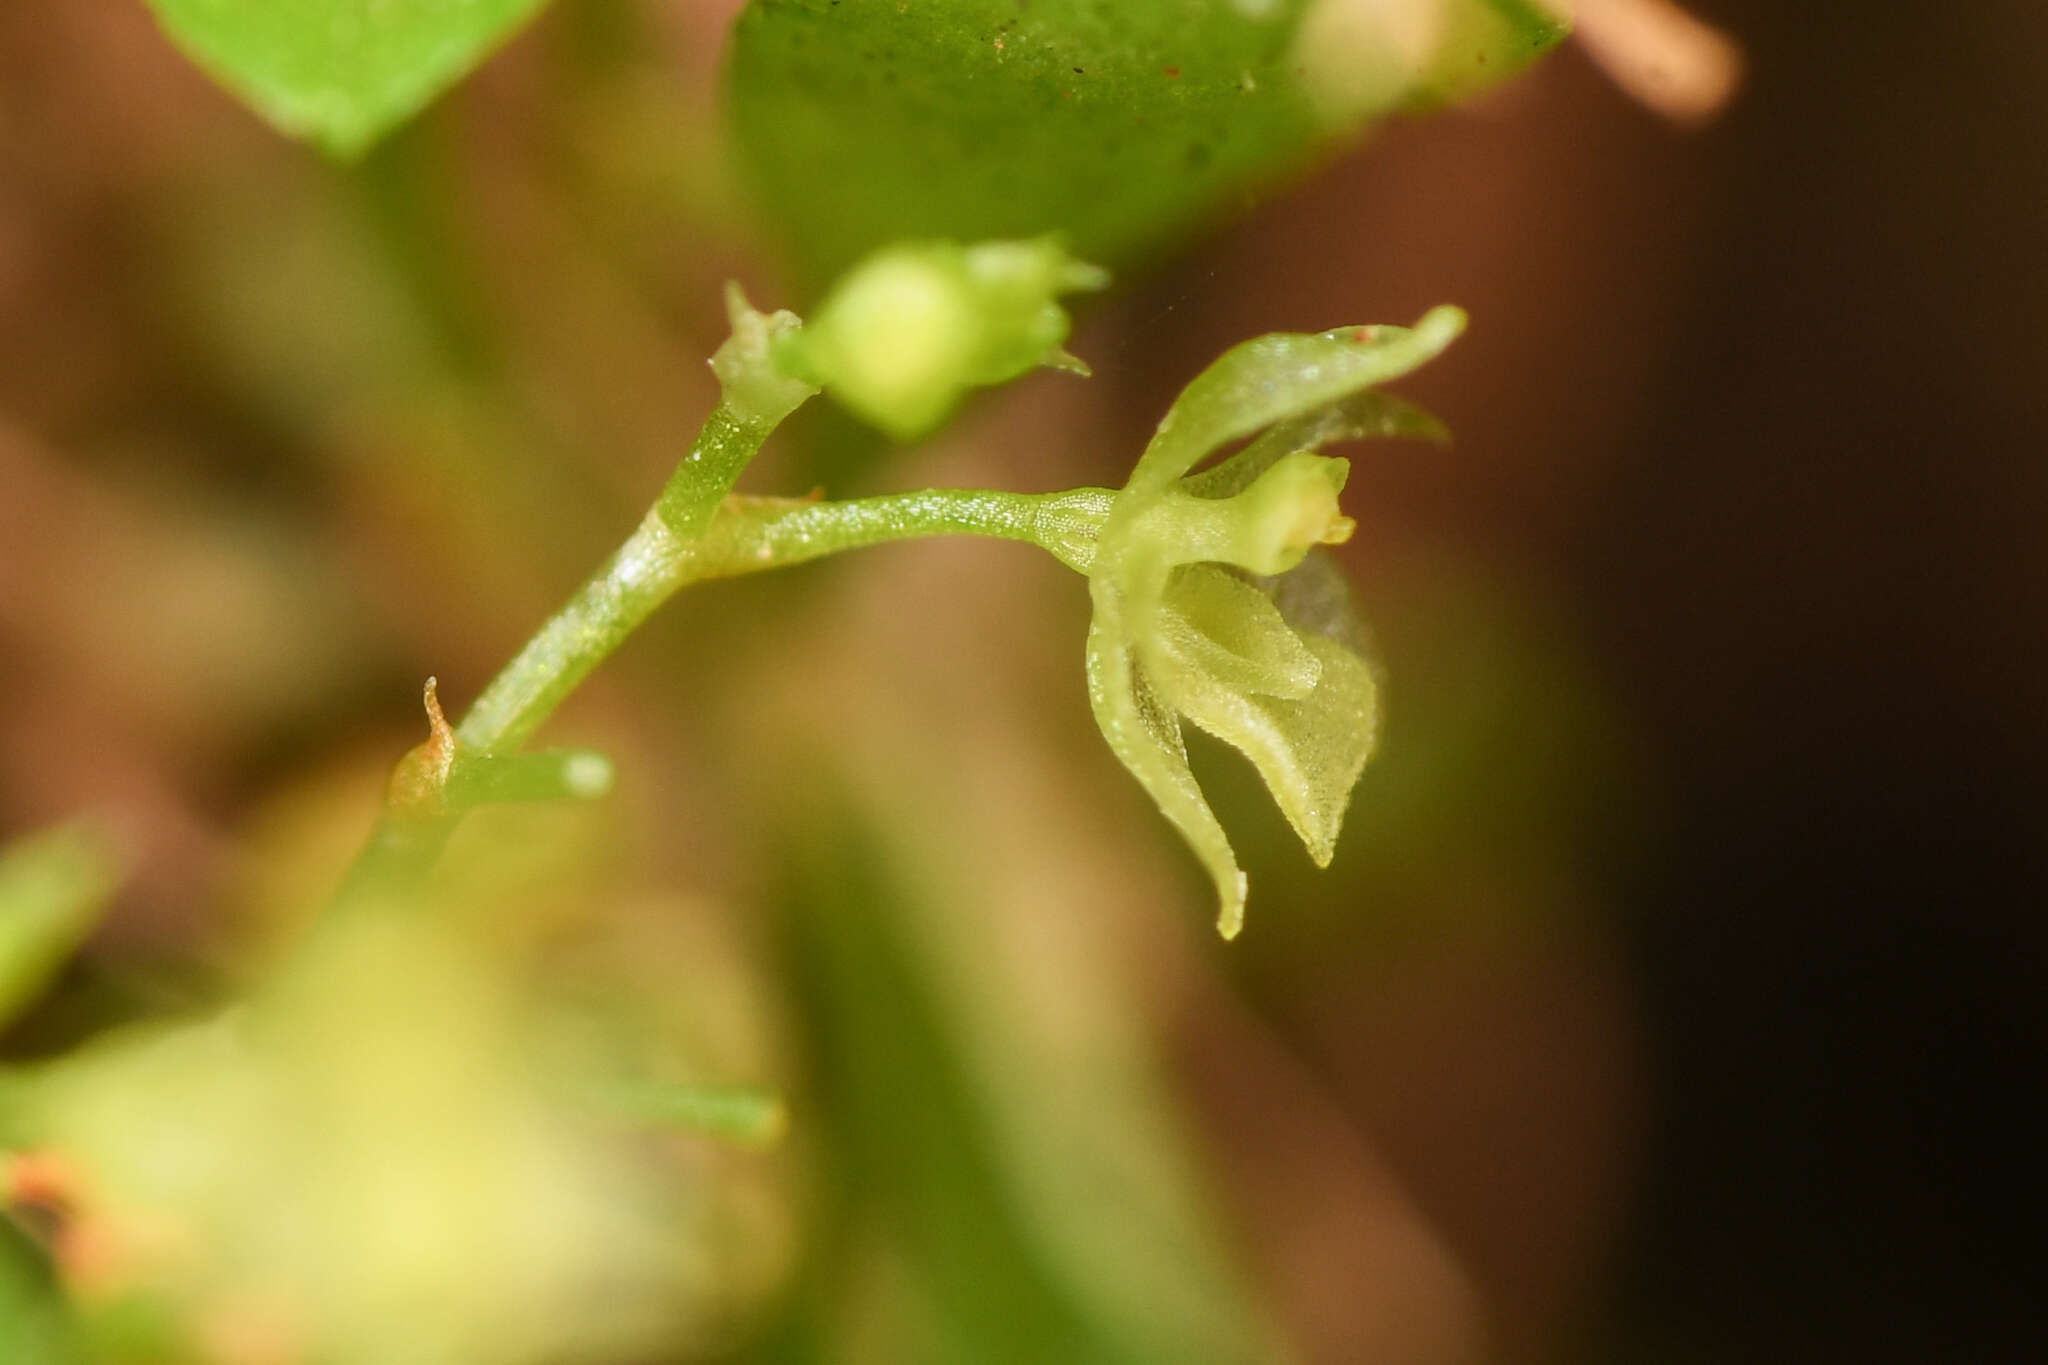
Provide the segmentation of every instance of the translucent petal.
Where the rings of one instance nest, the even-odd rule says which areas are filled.
[[[1366,632],[1355,611],[1349,582],[1333,553],[1318,549],[1307,555],[1298,567],[1282,575],[1247,580],[1270,598],[1290,628],[1300,634],[1327,636],[1346,646],[1363,658],[1372,659]]]
[[[1187,386],[1164,418],[1125,490],[1134,500],[1151,496],[1182,476],[1218,447],[1274,424],[1309,414],[1360,390],[1404,375],[1439,354],[1465,327],[1465,313],[1445,305],[1429,312],[1411,329],[1387,326],[1343,328],[1320,334],[1271,334],[1234,346]]]
[[[1326,866],[1331,859],[1349,797],[1375,742],[1377,726],[1376,687],[1370,666],[1354,651],[1327,636],[1308,636],[1303,642],[1322,664],[1316,687],[1301,701],[1251,695],[1229,689],[1212,678],[1189,675],[1178,680],[1174,700],[1181,712],[1201,728],[1240,749],[1252,762],[1317,865]]]
[[[1369,389],[1270,428],[1240,451],[1210,468],[1187,477],[1179,486],[1188,493],[1205,498],[1226,498],[1244,491],[1278,460],[1296,451],[1312,451],[1337,441],[1380,438],[1404,438],[1448,442],[1448,431],[1438,419],[1422,409],[1390,395]]]
[[[1188,764],[1178,721],[1136,666],[1123,625],[1124,604],[1114,583],[1098,578],[1091,584],[1095,609],[1088,636],[1086,657],[1090,700],[1097,723],[1112,750],[1187,841],[1216,884],[1219,900],[1219,929],[1225,938],[1233,937],[1241,927],[1247,887],[1224,830],[1204,798]]]
[[[1151,646],[1141,651],[1156,687],[1171,703],[1178,692],[1172,680],[1183,672],[1199,672],[1232,690],[1297,700],[1310,694],[1322,668],[1266,593],[1216,564],[1189,565],[1176,572],[1159,607],[1157,632],[1147,636]]]

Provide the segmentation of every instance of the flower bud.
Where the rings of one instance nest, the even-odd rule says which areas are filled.
[[[767,315],[753,308],[736,282],[727,285],[725,300],[732,333],[711,357],[711,367],[720,385],[724,403],[743,421],[770,429],[816,392],[816,385],[787,371],[780,358],[781,347],[801,333],[802,321],[785,309]]]
[[[857,266],[840,281],[803,330],[785,339],[778,356],[787,372],[826,389],[863,418],[904,441],[926,434],[942,422],[969,388],[1000,384],[1042,364],[1087,371],[1061,349],[1071,323],[1055,299],[1060,293],[1103,287],[1106,273],[1070,258],[1052,237],[964,246],[947,242],[908,244],[884,249]]]

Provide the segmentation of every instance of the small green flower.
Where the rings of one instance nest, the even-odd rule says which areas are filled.
[[[1071,322],[1055,299],[1061,293],[1100,289],[1109,281],[1106,271],[1071,258],[1054,237],[962,245],[951,242],[910,243],[889,247],[863,260],[837,284],[805,326],[780,340],[776,358],[788,374],[827,390],[856,413],[902,441],[921,436],[938,426],[970,388],[998,385],[1043,364],[1087,374],[1086,366],[1062,350]]]
[[[1354,327],[1318,334],[1271,334],[1233,348],[1183,390],[1106,516],[1087,567],[1094,609],[1086,655],[1094,716],[1113,750],[1191,845],[1217,884],[1222,935],[1232,938],[1241,928],[1247,881],[1188,764],[1179,722],[1183,717],[1246,753],[1318,865],[1328,865],[1350,793],[1374,743],[1377,713],[1373,672],[1351,637],[1340,575],[1310,552],[1348,539],[1354,525],[1337,508],[1348,462],[1312,453],[1330,441],[1376,435],[1443,435],[1434,418],[1368,388],[1427,363],[1464,329],[1464,313],[1441,306],[1410,328]],[[1237,453],[1201,473],[1188,472],[1211,452],[1244,437],[1256,437]]]

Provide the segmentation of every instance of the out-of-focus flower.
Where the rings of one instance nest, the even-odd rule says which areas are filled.
[[[693,1195],[645,1143],[629,1140],[588,1078],[565,1070],[560,1028],[520,985],[509,961],[421,918],[371,911],[326,924],[254,998],[207,1021],[111,1038],[29,1077],[23,1109],[37,1141],[61,1156],[73,1184],[54,1246],[57,1265],[100,1359],[264,1364],[497,1365],[635,1358],[673,1344],[704,1318],[714,1275],[693,1247]]]

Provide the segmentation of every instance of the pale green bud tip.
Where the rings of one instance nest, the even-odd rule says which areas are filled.
[[[1461,307],[1445,304],[1434,307],[1415,323],[1411,332],[1423,349],[1432,356],[1440,352],[1465,331],[1469,322],[1469,316]]]
[[[802,335],[803,324],[796,315],[783,309],[767,315],[753,309],[736,281],[726,286],[726,304],[732,332],[709,362],[720,384],[724,405],[743,421],[774,426],[817,391],[817,386],[783,360],[792,342]]]
[[[1071,324],[1055,299],[1061,293],[1103,287],[1108,276],[1097,268],[1071,259],[1053,238],[961,245],[945,242],[898,245],[873,255],[845,275],[817,311],[809,327],[782,349],[786,368],[825,388],[862,417],[902,440],[923,435],[941,422],[968,389],[1002,383],[1042,364],[1085,373],[1085,367],[1061,349]]]
[[[1111,277],[1106,269],[1071,257],[1056,237],[1048,236],[1031,239],[981,243],[964,249],[963,262],[980,287],[992,293],[1010,291],[1021,301],[1039,303],[1061,293],[1096,291],[1106,287]]]

